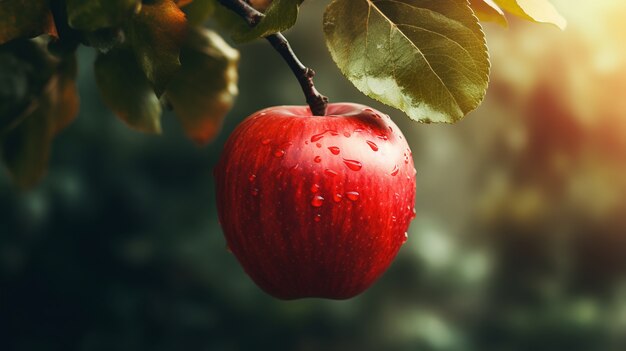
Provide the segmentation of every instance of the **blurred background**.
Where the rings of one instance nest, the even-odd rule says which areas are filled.
[[[189,141],[171,113],[165,116],[163,137],[147,136],[127,129],[101,102],[93,77],[94,50],[83,48],[79,51],[79,84],[81,100],[80,117],[55,140],[49,174],[36,189],[22,193],[10,184],[6,172],[0,172],[0,350],[303,350],[357,350],[484,351],[543,350],[626,351],[626,38],[626,4],[620,0],[586,1],[552,1],[570,23],[567,30],[511,20],[509,30],[490,24],[485,25],[493,65],[490,88],[484,105],[457,125],[422,125],[410,122],[402,113],[376,103],[361,94],[339,73],[325,47],[321,26],[325,1],[305,1],[297,25],[286,34],[302,61],[317,71],[316,86],[333,100],[366,103],[391,115],[409,140],[417,170],[416,218],[410,228],[409,239],[388,272],[367,292],[349,301],[303,300],[284,302],[271,298],[254,285],[227,250],[217,221],[212,170],[225,140],[239,122],[252,112],[273,105],[304,103],[296,81],[278,55],[263,41],[241,46],[240,95],[218,138],[206,148],[197,148]]]

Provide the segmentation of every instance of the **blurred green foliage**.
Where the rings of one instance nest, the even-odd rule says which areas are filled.
[[[211,172],[225,140],[236,124],[252,112],[271,105],[303,104],[296,82],[268,44],[257,42],[241,47],[240,96],[219,137],[206,148],[195,148],[171,112],[163,120],[164,137],[147,136],[128,129],[102,104],[93,75],[94,52],[80,48],[78,84],[81,98],[80,117],[55,140],[48,175],[37,188],[23,193],[11,185],[5,173],[0,173],[0,350],[106,350],[327,350],[514,351],[543,350],[618,351],[626,349],[626,164],[624,106],[604,97],[623,88],[624,65],[597,74],[596,63],[605,70],[606,54],[618,49],[619,36],[609,45],[587,46],[576,31],[566,39],[544,27],[524,31],[512,21],[510,32],[488,32],[494,63],[492,86],[484,106],[456,127],[414,125],[405,117],[362,96],[340,74],[324,48],[321,26],[322,3],[305,3],[297,26],[287,34],[300,57],[318,71],[317,86],[334,101],[363,102],[391,114],[410,142],[418,171],[417,216],[410,230],[409,240],[390,269],[374,286],[359,297],[346,301],[306,300],[284,302],[273,299],[255,287],[226,249],[217,221]],[[609,11],[618,19],[626,9],[617,5]],[[620,22],[607,17],[606,26]]]

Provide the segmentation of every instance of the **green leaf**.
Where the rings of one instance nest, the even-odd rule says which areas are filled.
[[[194,26],[198,26],[206,22],[215,11],[216,4],[214,0],[195,0],[188,4],[183,7],[183,11],[186,15],[189,24]]]
[[[284,31],[292,27],[296,23],[300,1],[298,0],[274,0],[265,13],[265,17],[254,27],[243,33],[236,33],[233,37],[234,40],[238,42],[245,42],[270,35],[279,32]]]
[[[232,106],[238,93],[237,84],[238,75],[237,70],[239,59],[238,51],[229,46],[217,33],[204,29],[195,29],[190,32],[181,54],[182,68],[174,78],[164,96],[172,106],[187,135],[198,144],[205,144],[214,138],[221,126],[223,119]]]
[[[2,158],[16,184],[24,188],[28,188],[36,184],[46,171],[50,152],[50,148],[53,138],[74,119],[78,111],[78,99],[75,82],[76,72],[76,58],[73,54],[60,60],[48,56],[49,62],[54,61],[55,72],[49,79],[37,97],[23,113],[23,117],[18,125],[2,134],[0,141],[0,147]]]
[[[479,20],[485,22],[494,22],[504,27],[508,27],[508,22],[506,18],[502,9],[496,4],[491,0],[470,0],[470,5],[474,11]]]
[[[160,96],[173,76],[180,69],[180,62],[179,58],[180,48],[186,34],[187,24],[184,14],[172,0],[157,0],[150,3],[144,3],[140,12],[132,20],[128,29],[130,43],[141,68],[148,79],[152,82],[156,93]]]
[[[31,38],[46,33],[56,36],[56,31],[52,15],[47,1],[37,0],[24,0],[14,1],[0,1],[0,45],[14,39],[21,38]]]
[[[119,26],[135,12],[141,7],[141,0],[66,0],[66,5],[69,25],[73,28],[86,31],[95,31],[100,29]]]
[[[118,49],[99,55],[95,63],[95,74],[98,87],[104,102],[115,114],[132,128],[144,132],[157,134],[161,132],[161,105],[148,80],[138,65],[132,52],[122,49]]]
[[[536,22],[552,24],[563,30],[566,28],[567,24],[566,20],[562,17],[551,3],[546,0],[493,0],[502,8],[512,14],[525,19]]]
[[[422,122],[456,122],[479,105],[485,97],[490,67],[484,34],[468,3],[456,0],[335,0],[327,7],[324,17],[324,30],[327,45],[334,60],[344,75],[363,93],[381,102],[404,111],[412,119]]]

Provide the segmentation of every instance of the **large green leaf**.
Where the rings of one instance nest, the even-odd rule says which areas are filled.
[[[495,3],[491,0],[470,0],[470,5],[479,19],[480,21],[489,22],[494,22],[499,24],[505,27],[508,27],[508,22],[504,14],[504,11]]]
[[[105,104],[119,117],[132,128],[149,133],[161,133],[161,105],[152,88],[150,83],[138,65],[132,52],[124,49],[117,49],[104,54],[99,55],[95,63],[95,75],[99,90]]]
[[[182,67],[168,87],[165,97],[171,104],[187,135],[198,144],[205,144],[215,137],[221,126],[223,119],[232,106],[235,98],[238,94],[237,83],[238,76],[237,69],[239,58],[238,51],[230,47],[217,33],[204,29],[195,29],[190,32],[181,54]]]
[[[8,1],[0,1],[0,44],[19,38],[28,38],[37,36],[46,33],[56,35],[56,31],[52,15],[50,11],[48,1],[36,0],[10,0]]]
[[[156,93],[160,96],[173,76],[180,67],[180,47],[184,39],[187,27],[187,23],[184,14],[172,0],[156,0],[149,3],[144,3],[140,12],[132,20],[127,29],[132,48],[142,69],[146,76],[153,84]]]
[[[422,122],[455,122],[477,107],[485,97],[490,67],[484,34],[467,1],[449,0],[334,0],[328,7],[324,15],[324,29],[327,45],[334,60],[342,72],[360,91],[373,98],[403,111],[412,119]]]
[[[546,23],[555,25],[561,29],[565,29],[567,22],[558,12],[550,2],[546,0],[494,0],[499,6],[508,12],[519,17],[536,22]]]
[[[265,13],[265,17],[254,27],[243,33],[234,34],[233,39],[239,42],[246,42],[280,32],[289,29],[295,24],[297,19],[300,0],[274,0]]]
[[[119,26],[135,12],[141,7],[141,0],[66,0],[66,5],[69,25],[75,29],[87,31],[95,31],[101,29]]]

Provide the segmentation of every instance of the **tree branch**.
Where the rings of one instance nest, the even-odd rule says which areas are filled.
[[[326,109],[328,102],[328,98],[318,92],[314,85],[313,80],[315,73],[312,69],[305,67],[297,57],[290,46],[286,38],[280,32],[266,37],[265,37],[286,62],[298,80],[300,84],[308,104],[311,110],[313,115],[322,116],[326,114]],[[233,11],[245,20],[250,27],[254,27],[263,19],[264,15],[255,9],[244,0],[218,0],[220,4]]]

